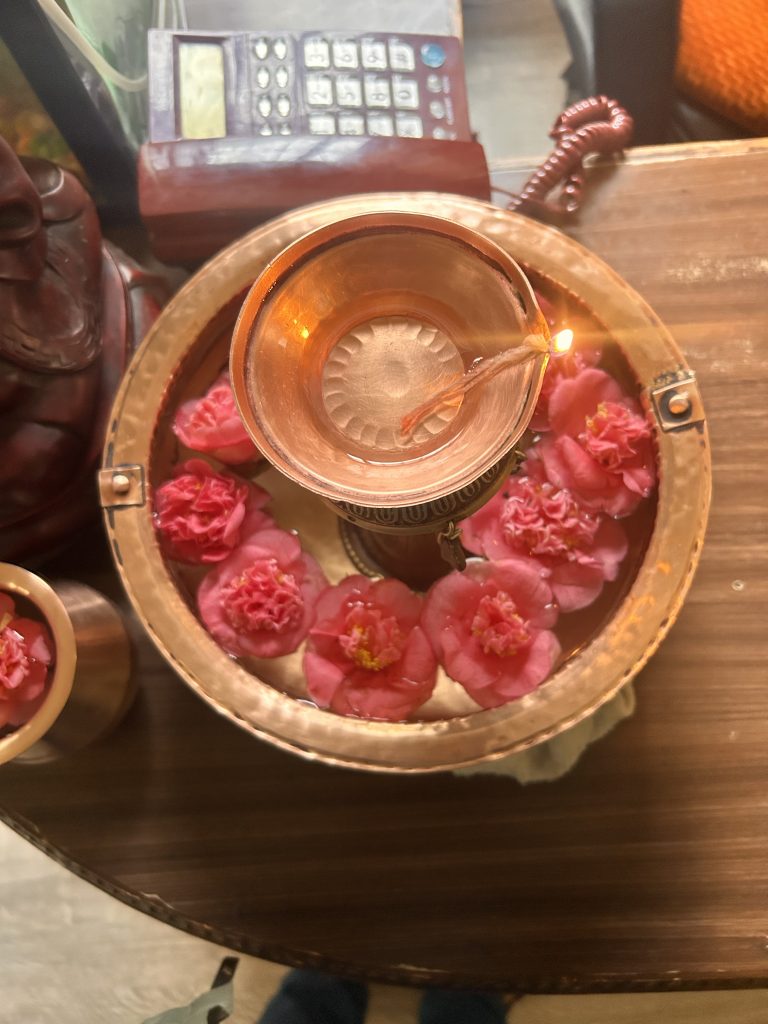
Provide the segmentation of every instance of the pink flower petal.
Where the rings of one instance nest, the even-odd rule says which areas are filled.
[[[476,641],[470,637],[465,637],[463,644],[457,646],[454,651],[443,659],[443,664],[449,675],[463,686],[478,703],[482,703],[477,697],[477,693],[482,690],[495,688],[504,670],[501,658],[489,655],[482,651]]]
[[[469,573],[452,573],[433,584],[428,594],[422,612],[421,622],[439,658],[443,649],[445,636],[454,635],[454,623],[463,621],[466,614],[464,610],[476,605],[481,595],[480,584]]]
[[[345,677],[345,672],[343,668],[311,650],[307,650],[304,655],[303,666],[309,694],[319,707],[324,708],[330,707],[334,696]]]
[[[510,666],[511,670],[500,679],[497,685],[498,692],[508,699],[522,696],[536,689],[551,673],[560,651],[560,646],[554,634],[548,631],[543,631],[537,635],[520,664],[514,666]]]
[[[594,413],[600,403],[607,401],[622,402],[625,398],[619,385],[614,378],[602,370],[594,369],[586,369],[574,378],[562,380],[552,393],[549,404],[549,418],[551,427],[556,433],[577,436],[584,426],[585,419]]]
[[[52,657],[53,642],[47,627],[38,621],[25,618],[17,618],[12,621],[11,627],[24,638],[29,656],[44,665],[50,664]]]
[[[582,564],[575,562],[564,562],[553,568],[550,582],[553,593],[561,612],[565,613],[574,611],[587,607],[598,597],[603,588],[605,577],[599,564]]]
[[[617,577],[620,564],[626,556],[628,548],[626,533],[619,523],[609,517],[603,517],[597,532],[591,554],[601,565],[605,580],[613,580]]]
[[[463,546],[472,553],[489,557],[496,557],[487,553],[486,546],[486,534],[497,526],[500,514],[503,508],[505,500],[501,490],[476,512],[461,523],[461,541]]]

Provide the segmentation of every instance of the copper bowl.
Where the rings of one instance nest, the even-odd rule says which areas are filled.
[[[242,418],[258,447],[276,468],[305,488],[332,499],[358,505],[391,508],[434,501],[473,482],[500,460],[521,436],[530,420],[546,361],[544,354],[504,373],[454,406],[441,408],[406,437],[400,430],[401,419],[436,392],[460,379],[474,363],[520,343],[524,336],[546,326],[527,278],[507,252],[481,234],[458,223],[424,214],[387,212],[342,219],[302,236],[268,265],[248,293],[234,331],[230,364],[232,383]]]
[[[107,529],[125,587],[150,636],[181,678],[217,711],[256,736],[310,758],[364,769],[401,772],[442,770],[505,756],[550,738],[593,712],[639,672],[674,622],[690,584],[703,540],[710,494],[710,458],[707,430],[693,377],[673,339],[642,299],[604,263],[557,231],[485,203],[448,195],[383,194],[343,198],[294,211],[263,226],[218,255],[188,282],[165,309],[135,357],[118,393],[107,438],[101,484]],[[565,660],[538,690],[501,708],[483,711],[453,698],[449,680],[440,678],[429,715],[415,723],[393,724],[346,718],[318,709],[302,697],[301,653],[245,666],[229,657],[206,632],[195,614],[193,592],[162,554],[152,524],[152,490],[167,478],[180,453],[169,424],[177,404],[205,390],[226,363],[234,324],[248,289],[280,251],[310,231],[362,213],[436,215],[481,233],[514,257],[534,284],[567,295],[612,338],[617,362],[653,418],[659,473],[657,499],[639,526],[625,576],[594,609],[594,619],[570,639]],[[354,570],[339,539],[337,518],[322,500],[271,469],[265,478],[280,525],[299,529],[303,545],[320,560],[333,582]]]

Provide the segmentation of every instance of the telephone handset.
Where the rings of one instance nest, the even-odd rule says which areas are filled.
[[[139,203],[156,255],[170,262],[197,263],[262,220],[296,206],[343,194],[395,190],[449,191],[489,199],[488,171],[481,145],[473,139],[469,124],[461,42],[454,37],[316,32],[294,35],[274,32],[203,33],[154,30],[149,33],[149,139],[139,156]]]

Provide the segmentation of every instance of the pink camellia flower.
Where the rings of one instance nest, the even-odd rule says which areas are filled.
[[[235,656],[278,657],[295,651],[305,637],[314,619],[317,598],[328,583],[314,558],[303,552],[295,535],[279,529],[265,529],[252,535],[234,552],[203,579],[198,590],[198,605],[203,622],[210,633],[224,649]]]
[[[249,436],[238,413],[228,373],[224,372],[203,397],[187,401],[178,409],[172,426],[175,434],[183,444],[194,451],[209,454],[221,462],[233,465],[260,458],[260,453]]]
[[[159,487],[155,495],[155,525],[168,555],[176,560],[193,564],[218,562],[226,558],[239,543],[251,533],[275,524],[262,509],[271,496],[259,486],[240,481],[230,475],[217,472],[204,460],[192,459],[176,467],[174,477]]]
[[[474,700],[484,708],[496,707],[532,691],[550,674],[560,650],[559,644],[551,628],[558,617],[551,591],[540,568],[531,562],[519,558],[496,562],[470,561],[463,573],[455,572],[437,581],[428,592],[422,617],[422,625],[440,661],[452,678],[459,682]]]
[[[586,607],[597,598],[606,580],[614,580],[627,550],[626,536],[619,524],[601,514],[585,510],[568,491],[560,489],[545,479],[540,462],[530,459],[518,476],[511,477],[506,486],[477,512],[462,523],[462,541],[466,548],[489,559],[529,558],[547,570],[547,580],[562,612],[569,612]]]
[[[570,489],[584,507],[602,510],[613,516],[624,516],[632,512],[643,498],[650,494],[655,483],[655,464],[649,423],[633,400],[624,395],[616,381],[599,369],[586,369],[572,379],[564,379],[555,388],[549,401],[549,418],[553,433],[544,437],[536,447],[536,456],[542,460],[548,478],[557,487]]]
[[[549,406],[552,395],[561,381],[577,377],[580,373],[597,365],[602,357],[602,349],[600,345],[591,343],[579,343],[578,340],[568,352],[550,357],[544,375],[537,403],[530,424],[532,430],[542,433],[551,429]]]
[[[325,592],[318,603],[316,623],[312,629],[304,661],[304,669],[310,694],[321,708],[330,708],[340,714],[387,721],[404,721],[431,696],[435,685],[437,664],[433,650],[419,625],[422,600],[403,583],[394,579],[374,581],[360,575],[352,575]]]
[[[39,708],[44,698],[49,669],[53,659],[53,644],[46,626],[37,621],[15,616],[15,603],[7,593],[0,593],[0,727],[21,725],[28,721]]]

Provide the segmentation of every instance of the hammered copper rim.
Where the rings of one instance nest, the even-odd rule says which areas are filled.
[[[267,301],[289,280],[294,272],[339,244],[383,234],[412,233],[435,237],[462,246],[498,274],[516,291],[522,303],[527,332],[549,332],[526,274],[507,251],[477,231],[445,217],[396,210],[345,217],[304,234],[271,260],[250,288],[235,325],[230,358],[230,378],[240,414],[254,442],[274,466],[297,483],[329,499],[362,506],[392,508],[426,504],[470,485],[510,451],[525,431],[536,404],[547,357],[534,359],[524,373],[529,383],[517,409],[510,404],[510,427],[514,421],[514,429],[499,428],[490,445],[478,445],[471,460],[444,467],[434,481],[430,478],[432,466],[429,455],[413,464],[414,481],[406,486],[402,468],[398,477],[395,467],[387,485],[375,491],[352,486],[301,462],[293,454],[277,443],[253,405],[247,380],[248,360],[254,329]],[[439,437],[444,438],[437,450],[442,459],[453,441],[449,427]],[[296,435],[287,430],[293,444]]]
[[[710,498],[711,460],[706,424],[689,430],[655,433],[660,474],[656,520],[643,562],[623,602],[597,638],[568,661],[536,692],[500,708],[436,722],[390,724],[343,718],[300,703],[258,680],[227,656],[204,630],[172,580],[156,541],[149,504],[106,510],[106,524],[120,574],[140,619],[169,663],[202,698],[246,730],[278,746],[329,763],[381,771],[412,772],[444,770],[502,757],[545,741],[593,712],[639,672],[674,623],[695,572],[703,541]],[[192,340],[247,287],[277,253],[309,230],[362,212],[397,210],[445,216],[487,235],[528,267],[581,298],[588,307],[600,310],[600,319],[620,345],[642,387],[647,388],[661,375],[685,366],[685,359],[668,332],[642,298],[599,258],[554,229],[482,202],[442,194],[384,194],[348,197],[300,209],[266,224],[225,250],[192,278],[167,306],[138,351],[116,397],[105,452],[105,465],[149,465],[158,411],[162,409],[169,381],[180,371]]]
[[[71,693],[76,663],[76,648],[74,630],[65,606],[51,586],[39,577],[23,568],[5,563],[0,563],[0,590],[29,600],[36,606],[49,628],[53,638],[55,649],[55,662],[47,696],[40,708],[30,720],[8,735],[0,740],[0,764],[7,762],[28,749],[48,731],[63,710]]]

